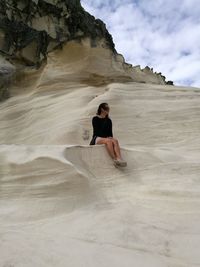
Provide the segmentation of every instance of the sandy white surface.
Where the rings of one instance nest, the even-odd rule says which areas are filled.
[[[41,76],[30,76],[25,87],[13,92],[13,97],[0,105],[0,266],[5,267],[112,267],[191,267],[200,266],[200,134],[200,89],[133,83],[113,83],[102,86],[94,86],[68,80],[64,74],[67,69],[63,70],[63,81],[60,76],[62,67],[51,62],[44,70]],[[92,132],[91,120],[100,102],[108,102],[111,108],[110,115],[113,122],[113,134],[119,141],[123,156],[128,164],[127,168],[120,169],[115,167],[104,146],[88,146]]]

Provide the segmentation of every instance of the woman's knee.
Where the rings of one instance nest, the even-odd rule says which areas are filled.
[[[113,143],[112,139],[108,138],[105,138],[105,143],[109,145]]]
[[[105,144],[110,145],[116,143],[114,144],[118,143],[117,139],[111,138],[113,139],[109,138],[99,138],[96,143],[99,144]]]
[[[118,144],[118,140],[114,138],[111,139],[114,144]]]

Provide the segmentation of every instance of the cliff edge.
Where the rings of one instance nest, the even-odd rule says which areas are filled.
[[[107,83],[115,81],[131,81],[160,84],[174,84],[171,82],[167,82],[164,76],[160,73],[155,73],[148,67],[142,70],[139,66],[134,67],[130,64],[126,63],[122,55],[117,54],[112,36],[108,31],[104,22],[94,17],[84,10],[79,0],[69,1],[71,0],[33,0],[29,1],[23,0],[18,1],[10,0],[2,0],[0,4],[0,99],[9,97],[8,87],[13,80],[27,70],[36,70],[47,64],[49,53],[55,50],[61,50],[69,43],[73,43],[76,49],[75,54],[80,54],[80,49],[86,44],[89,59],[88,65],[93,65],[90,75],[84,77],[84,82],[92,80],[92,84],[99,84],[99,77],[101,77],[101,84],[105,82]],[[98,67],[100,61],[105,61],[105,58],[101,58],[103,53],[105,57],[109,54],[109,63],[110,69],[105,73],[103,66],[101,70]],[[94,48],[101,48],[100,56],[98,56],[98,51]],[[98,77],[98,83],[94,82],[94,76]],[[96,55],[91,61],[91,54]]]

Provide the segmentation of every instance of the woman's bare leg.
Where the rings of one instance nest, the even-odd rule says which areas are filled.
[[[122,159],[121,154],[121,153],[118,141],[117,139],[110,139],[113,140],[114,152],[115,150],[116,158],[118,159]]]
[[[123,159],[122,160],[121,153],[119,145],[118,140],[114,138],[100,138],[97,142],[96,144],[105,144],[108,151],[108,152],[114,161],[116,165],[116,166],[120,166],[124,167],[128,165],[127,164]]]
[[[112,158],[113,159],[117,159],[117,157],[115,153],[114,147],[112,139],[106,138],[102,138],[96,142],[98,143],[96,144],[105,144],[108,151],[108,152]]]
[[[111,140],[113,141],[114,149],[117,156],[115,164],[120,166],[125,167],[127,166],[127,163],[122,159],[121,154],[119,143],[117,139],[113,138]]]
[[[109,140],[106,144],[106,147],[109,153],[112,158],[112,159],[116,159],[117,157],[116,158],[114,147],[112,142],[110,141]]]

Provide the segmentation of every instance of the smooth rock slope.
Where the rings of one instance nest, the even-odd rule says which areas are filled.
[[[116,53],[112,40],[103,23],[91,16],[81,8],[80,1],[42,0],[27,1],[23,0],[17,1],[9,0],[0,2],[0,99],[4,100],[0,105],[0,267],[123,267],[193,267],[200,266],[200,180],[200,89],[166,85],[165,77],[148,68],[133,67],[125,62],[122,56]],[[115,168],[104,145],[88,146],[92,136],[92,118],[101,102],[109,103],[114,135],[119,141],[123,157],[128,163],[127,168]]]
[[[200,169],[200,140],[199,133],[200,127],[199,114],[200,90],[194,88],[174,87],[133,83],[124,84],[118,83],[95,87],[79,85],[78,82],[64,89],[48,90],[45,83],[37,90],[15,95],[0,106],[1,136],[0,157],[0,177],[1,181],[0,196],[0,252],[0,266],[120,266],[164,266],[200,266],[199,250],[200,238],[199,214],[200,206],[200,185],[199,181]],[[122,148],[122,154],[129,164],[126,169],[116,169],[104,146],[88,146],[92,133],[91,120],[99,103],[106,101],[110,104],[114,136],[118,139]],[[64,86],[58,82],[57,89]]]

